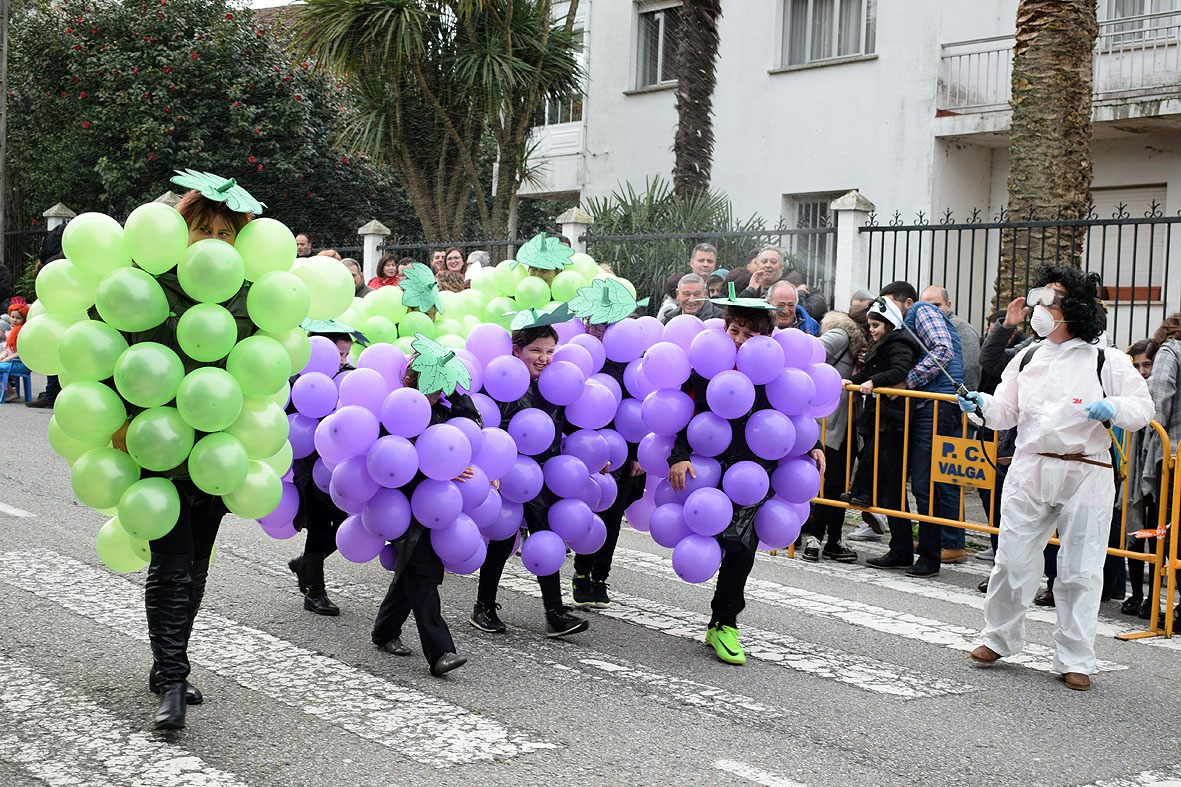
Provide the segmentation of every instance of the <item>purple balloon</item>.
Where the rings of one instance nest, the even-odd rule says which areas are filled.
[[[813,461],[809,459],[795,458],[783,461],[771,476],[776,493],[786,501],[794,503],[807,503],[819,493],[821,486],[821,477]]]
[[[659,388],[671,388],[678,389],[689,378],[691,367],[687,353],[677,344],[661,341],[651,346],[646,352],[643,358],[643,374],[651,383]]]
[[[483,443],[480,449],[473,457],[473,461],[481,467],[490,479],[499,479],[509,472],[517,458],[517,450],[514,440],[503,430],[486,427],[483,430]]]
[[[802,369],[811,363],[812,349],[808,334],[796,328],[789,328],[776,333],[772,338],[782,346],[784,353],[784,364],[788,367]]]
[[[650,343],[647,339],[644,328],[634,319],[629,317],[611,325],[606,329],[602,341],[607,359],[618,362],[627,363],[639,357]]]
[[[597,472],[603,468],[609,460],[609,447],[606,439],[598,432],[587,429],[580,429],[565,437],[563,446],[562,453],[579,458],[590,472]]]
[[[811,515],[812,506],[810,502],[794,503],[786,501],[776,496],[777,499],[791,507],[802,524],[807,521]]]
[[[755,400],[755,387],[745,375],[735,370],[728,370],[717,373],[708,383],[706,393],[707,403],[712,411],[723,418],[730,419],[740,418],[750,412]]]
[[[360,520],[367,531],[387,541],[393,541],[405,533],[409,526],[412,515],[410,502],[403,492],[397,489],[380,488],[363,507]]]
[[[657,477],[668,477],[668,460],[674,444],[674,437],[649,434],[639,441],[637,452],[637,459],[645,472]]]
[[[640,316],[636,321],[639,326],[643,329],[646,341],[645,347],[649,347],[661,341],[663,337],[664,326],[656,317],[650,316]]]
[[[643,532],[648,532],[650,519],[655,507],[651,492],[646,490],[644,494],[625,509],[625,515],[628,522],[634,529]]]
[[[811,365],[804,369],[805,373],[814,381],[816,393],[814,399],[814,403],[824,402],[839,399],[842,389],[842,383],[841,376],[834,367],[822,362]]]
[[[483,528],[488,526],[495,521],[501,509],[501,498],[496,489],[488,488],[483,501],[474,507],[465,507],[464,513],[468,514],[479,527]]]
[[[816,394],[815,384],[810,376],[803,371],[795,368],[785,368],[780,371],[776,377],[767,384],[765,390],[769,401],[775,409],[789,416],[802,415],[808,411]]]
[[[568,343],[577,336],[585,334],[585,327],[580,319],[575,318],[561,323],[557,323],[553,326],[558,335],[558,341],[563,344]]]
[[[683,506],[679,503],[668,503],[658,506],[653,512],[649,521],[649,532],[655,542],[664,547],[673,548],[682,538],[693,533],[684,521],[683,512]]]
[[[485,368],[494,358],[512,355],[512,344],[509,332],[503,327],[494,323],[483,323],[473,327],[466,338],[466,349],[474,355]]]
[[[493,541],[504,540],[516,536],[523,521],[523,508],[522,504],[509,501],[502,501],[500,509],[495,519],[489,524],[481,527],[482,534],[487,538]]]
[[[429,425],[431,416],[431,405],[425,396],[415,388],[401,388],[390,392],[383,402],[380,416],[382,425],[391,434],[407,438],[416,437]]]
[[[312,473],[312,477],[316,487],[326,494],[330,493],[329,492],[332,473],[332,469],[324,459],[323,457],[318,457],[313,464]]]
[[[360,515],[354,514],[343,521],[336,533],[336,543],[340,554],[348,560],[355,563],[365,563],[377,557],[385,545],[386,541],[380,537],[372,534],[363,527]]]
[[[498,402],[512,402],[521,398],[529,387],[530,379],[529,371],[524,362],[511,354],[497,357],[488,362],[485,368],[484,383],[486,393]]]
[[[654,391],[644,398],[641,408],[642,417],[649,430],[658,435],[675,435],[687,426],[693,417],[694,403],[690,396],[682,391],[667,388]]]
[[[352,405],[362,406],[369,410],[376,416],[380,416],[382,405],[390,390],[390,386],[380,372],[372,369],[362,368],[357,368],[341,382],[339,390],[341,406]]]
[[[714,458],[693,454],[690,458],[696,477],[686,475],[685,484],[685,491],[689,494],[699,489],[706,488],[717,488],[722,480],[722,472],[720,462]]]
[[[618,486],[614,476],[609,473],[592,474],[590,481],[598,487],[599,493],[599,499],[597,504],[592,506],[592,510],[597,513],[605,511],[609,509],[615,504],[618,494]]]
[[[388,571],[395,571],[396,567],[396,549],[392,543],[386,543],[383,547],[379,554],[378,558],[381,565]]]
[[[530,501],[540,493],[543,485],[543,474],[540,466],[530,457],[522,455],[517,457],[512,467],[501,479],[500,493],[502,498],[510,502],[523,503]]]
[[[562,498],[569,498],[576,497],[585,486],[590,474],[582,460],[573,455],[558,455],[547,460],[543,466],[543,473],[546,484],[553,493]]]
[[[367,502],[380,488],[365,469],[365,457],[358,455],[347,458],[334,468],[329,488],[330,496],[337,507],[350,514],[360,514]]]
[[[763,500],[770,488],[770,482],[766,470],[755,462],[747,460],[738,462],[728,468],[723,475],[722,484],[722,489],[735,504],[741,506],[754,505]]]
[[[791,421],[795,430],[795,440],[789,454],[791,456],[801,456],[808,453],[815,447],[819,437],[819,426],[816,420],[809,415],[791,416]]]
[[[304,458],[315,452],[314,438],[316,429],[319,423],[317,419],[309,417],[297,412],[288,415],[289,427],[289,441],[292,445],[293,459],[299,459]]]
[[[592,355],[585,348],[575,344],[568,344],[558,347],[554,352],[552,361],[571,363],[581,371],[584,379],[595,373]]]
[[[463,431],[454,426],[445,423],[428,426],[418,438],[415,446],[419,459],[419,470],[429,478],[444,481],[455,479],[470,465],[472,458],[471,447]]]
[[[297,487],[291,483],[284,483],[280,500],[274,511],[262,517],[258,521],[264,528],[275,527],[292,521],[298,512],[300,497]]]
[[[309,336],[310,352],[309,361],[300,372],[300,376],[311,373],[319,373],[331,378],[336,375],[340,367],[340,352],[334,341],[324,336]]]
[[[758,538],[771,549],[785,548],[796,541],[800,533],[802,524],[797,514],[789,504],[776,498],[772,498],[761,505],[754,518],[754,525]]]
[[[554,421],[542,410],[535,408],[527,408],[515,414],[510,421],[507,431],[514,441],[518,452],[529,455],[536,455],[546,451],[553,445],[556,434]]]
[[[477,571],[482,565],[486,557],[487,547],[482,539],[477,543],[477,548],[474,554],[466,560],[460,563],[444,563],[444,567],[449,571],[456,574],[465,575],[469,575]]]
[[[622,375],[625,389],[634,397],[641,400],[657,388],[643,373],[642,359],[637,358],[627,364]]]
[[[575,426],[587,429],[597,429],[607,426],[614,419],[616,411],[616,402],[610,389],[592,382],[586,385],[580,397],[573,403],[566,408],[565,414],[568,422]]]
[[[262,528],[267,535],[278,540],[284,540],[294,537],[297,533],[292,522],[289,521],[271,525],[263,525]]]
[[[475,554],[482,541],[479,529],[469,516],[460,514],[452,524],[431,530],[430,543],[436,554],[445,564],[462,563]]]
[[[711,412],[703,412],[693,417],[688,425],[687,432],[688,441],[694,452],[707,456],[716,456],[723,452],[729,445],[732,439],[732,427],[727,420]]]
[[[583,501],[579,499],[562,499],[551,506],[547,514],[547,520],[551,530],[559,535],[566,541],[578,540],[585,535],[591,524],[592,512],[590,507]]]
[[[314,441],[317,452],[327,461],[337,464],[352,456],[366,454],[377,438],[381,429],[375,415],[363,407],[351,405],[342,408],[320,422],[316,430]]]
[[[556,360],[543,370],[538,380],[538,387],[541,394],[546,400],[556,405],[564,406],[573,403],[581,394],[586,381],[586,376],[582,369],[570,361]],[[589,363],[589,353],[586,354]]]
[[[591,382],[600,384],[610,390],[617,406],[622,401],[623,395],[623,389],[619,382],[609,375],[603,372],[599,372],[590,376],[588,379]]]
[[[692,340],[706,327],[697,316],[682,314],[674,317],[667,322],[664,329],[663,341],[674,343],[687,353],[691,346]]]
[[[370,344],[360,354],[357,364],[357,369],[372,369],[381,374],[387,385],[386,392],[401,387],[407,362],[407,356],[399,348],[392,344],[384,342]]]
[[[684,503],[682,512],[686,525],[695,533],[707,536],[714,536],[726,529],[733,516],[733,506],[725,492],[716,488],[701,488],[689,494]]]
[[[418,472],[418,455],[414,446],[405,438],[393,435],[379,437],[368,451],[366,458],[366,467],[369,474],[380,486],[388,488],[398,488],[410,482]]]
[[[471,466],[472,477],[460,482],[456,482],[460,490],[463,503],[463,511],[474,509],[484,502],[491,488],[487,474],[478,466]]]
[[[823,344],[818,338],[809,335],[807,338],[811,351],[811,356],[810,360],[811,364],[821,364],[825,363],[827,356],[827,350]]]
[[[702,583],[711,578],[719,569],[722,557],[722,550],[717,540],[710,535],[692,534],[685,537],[675,545],[672,555],[672,562],[674,570],[684,581],[692,583]]]
[[[568,542],[571,550],[578,554],[594,554],[602,547],[606,540],[607,534],[606,525],[599,516],[593,514],[590,526],[584,536],[573,541]]]
[[[587,350],[592,355],[592,368],[595,373],[602,369],[606,360],[606,353],[601,341],[593,336],[583,333],[571,338],[570,343],[580,346]]]
[[[627,442],[619,432],[613,429],[601,429],[598,433],[604,440],[608,447],[607,461],[609,462],[611,470],[617,470],[623,467],[627,461],[628,451]],[[618,411],[616,420],[618,422]]]
[[[704,327],[708,330],[720,330],[725,331],[725,323],[723,318],[715,317],[716,318],[711,318],[704,321]]]
[[[456,484],[451,481],[427,479],[419,483],[411,495],[411,507],[414,518],[426,527],[431,528],[446,526],[455,520],[462,510],[462,496]]]
[[[738,350],[736,360],[737,370],[743,373],[756,385],[765,385],[777,376],[784,365],[784,351],[782,346],[769,336],[753,336],[744,342]]]
[[[748,446],[755,455],[763,459],[775,461],[788,456],[795,442],[795,429],[791,420],[785,415],[775,410],[766,409],[757,411],[747,420],[745,428],[745,437]]]
[[[317,372],[308,372],[300,375],[292,386],[291,401],[300,413],[310,418],[322,418],[335,411],[338,400],[338,391],[330,376]],[[336,359],[339,363],[339,352]]]
[[[448,425],[460,429],[468,440],[473,458],[477,455],[483,446],[484,438],[483,430],[475,421],[470,418],[464,417],[456,417],[447,421]]]
[[[485,428],[497,428],[501,426],[502,417],[498,406],[492,398],[482,393],[473,393],[471,396],[479,412]]]
[[[689,493],[688,489],[678,491],[674,490],[670,481],[666,477],[657,483],[654,492],[654,502],[658,507],[668,503],[683,503]]]
[[[627,442],[638,443],[648,431],[642,417],[641,401],[633,398],[625,398],[620,402],[614,421],[614,427]]]
[[[818,404],[814,403],[809,409],[807,414],[815,419],[821,419],[826,418],[831,415],[840,406],[841,402],[839,398],[827,402],[823,402]]]
[[[693,368],[701,376],[709,379],[721,372],[734,369],[737,353],[737,348],[732,338],[723,330],[707,328],[696,335],[690,344],[689,358]]]
[[[559,571],[566,557],[566,545],[561,536],[551,531],[539,531],[530,535],[521,546],[521,559],[526,568],[535,575],[542,576],[548,576]]]

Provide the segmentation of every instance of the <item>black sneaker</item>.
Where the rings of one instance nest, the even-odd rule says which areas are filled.
[[[912,565],[912,559],[901,558],[890,552],[888,552],[883,555],[878,557],[870,558],[865,561],[866,565],[875,568],[894,569],[899,568],[910,569]]]
[[[557,608],[546,611],[546,625],[545,636],[555,638],[585,631],[589,625],[588,621],[584,618],[571,614],[571,609],[565,605]]]
[[[855,507],[868,507],[872,504],[870,499],[856,492],[849,492],[839,494],[839,499]]]
[[[819,562],[820,558],[820,548],[817,546],[810,546],[805,547],[801,555],[802,559],[809,562]]]
[[[473,612],[469,619],[470,624],[479,629],[486,632],[502,634],[506,632],[506,626],[499,618],[496,612],[501,606],[497,603],[487,606],[478,601],[474,605]]]
[[[851,563],[857,561],[857,552],[847,548],[839,542],[835,544],[829,543],[821,553],[824,558],[830,559],[838,562]]]
[[[937,576],[940,572],[940,564],[938,560],[929,560],[925,558],[919,558],[910,569],[905,572],[907,576],[919,578],[924,578]]]
[[[604,580],[592,580],[591,584],[592,596],[592,601],[591,606],[595,608],[610,608],[611,602],[608,593],[608,583]]]
[[[579,607],[592,606],[594,603],[594,594],[591,581],[589,575],[581,575],[575,574],[571,580],[573,604]]]

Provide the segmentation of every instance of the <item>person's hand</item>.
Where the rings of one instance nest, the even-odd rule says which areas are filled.
[[[643,474],[645,472],[639,462],[635,460],[630,462],[629,472],[629,476],[633,478]]]
[[[453,480],[459,483],[465,483],[467,479],[471,479],[474,475],[473,467],[466,467],[462,473]]]
[[[609,473],[611,469],[611,464],[609,460],[599,472],[598,470],[598,474],[605,474]]]
[[[864,395],[869,395],[872,393],[874,386],[872,380],[868,380],[860,385],[860,393]]]
[[[685,488],[685,483],[686,473],[696,480],[696,474],[691,461],[685,460],[671,465],[670,468],[668,479],[674,491],[683,491]]]
[[[1008,304],[1005,315],[1003,324],[1007,327],[1015,327],[1021,324],[1030,310],[1026,306],[1026,297],[1017,297]]]
[[[905,390],[909,388],[907,380],[905,379],[890,387]],[[893,400],[897,399],[899,395],[897,394],[890,394],[887,399]]]
[[[822,448],[814,448],[809,452],[809,456],[816,462],[817,468],[821,476],[824,475],[826,468],[826,459],[825,454]]]
[[[1098,400],[1085,406],[1088,415],[1088,419],[1103,422],[1110,421],[1115,414],[1115,409],[1113,405],[1106,400]]]
[[[982,411],[982,401],[979,394],[973,390],[965,394],[956,394],[956,400],[962,413],[977,413]]]

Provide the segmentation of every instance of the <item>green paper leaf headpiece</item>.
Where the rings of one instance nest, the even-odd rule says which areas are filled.
[[[765,300],[757,298],[742,298],[736,297],[736,292],[735,283],[732,281],[728,283],[728,293],[727,297],[723,297],[696,299],[694,300],[706,300],[720,306],[734,306],[746,308],[766,310],[782,311],[783,310],[770,304]]]
[[[510,267],[515,268],[522,264],[537,270],[563,270],[572,265],[571,258],[575,253],[573,249],[560,243],[558,238],[548,236],[543,231],[524,244],[518,251],[515,259]]]
[[[310,334],[321,335],[349,335],[359,344],[366,346],[370,343],[366,336],[359,331],[334,320],[326,320],[306,319],[300,323],[299,327]]]
[[[185,188],[198,190],[205,198],[219,202],[224,202],[230,210],[240,213],[262,214],[265,204],[257,200],[244,188],[237,184],[233,178],[227,179],[212,173],[186,169],[176,170],[177,174],[170,181]]]
[[[648,297],[637,302],[626,287],[616,279],[604,278],[593,280],[590,286],[579,289],[576,295],[569,303],[570,311],[576,316],[591,324],[612,324],[628,317],[638,308],[648,304]]]
[[[432,307],[436,308],[441,315],[445,310],[439,297],[438,284],[433,272],[429,266],[421,263],[416,263],[406,270],[405,279],[401,284],[402,292],[402,304],[408,308],[414,308],[424,313],[428,312]]]
[[[439,391],[446,396],[453,395],[459,386],[469,391],[471,384],[471,375],[467,368],[452,349],[447,348],[417,332],[411,346],[416,355],[409,367],[418,373],[418,390],[426,396]]]
[[[514,315],[510,325],[510,330],[515,331],[530,328],[556,324],[569,321],[572,317],[568,304],[563,303],[548,313],[539,311],[532,308],[515,312],[508,313],[504,316]]]

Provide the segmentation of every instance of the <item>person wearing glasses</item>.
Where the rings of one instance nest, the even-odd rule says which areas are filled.
[[[1096,663],[1094,645],[1110,519],[1115,493],[1110,426],[1134,431],[1145,427],[1153,417],[1153,404],[1146,385],[1126,354],[1105,345],[1105,316],[1096,297],[1099,277],[1068,266],[1044,266],[1036,272],[1035,287],[1020,306],[1032,305],[1031,328],[1043,339],[1017,354],[1007,366],[993,395],[969,391],[956,396],[962,411],[977,415],[991,430],[1017,428],[1013,458],[1001,498],[1001,531],[984,607],[983,643],[969,654],[976,663],[988,664],[1020,652],[1024,645],[1024,619],[1041,577],[1043,548],[1055,531],[1061,543],[1055,592],[1057,622],[1054,632],[1054,670],[1062,675],[1068,688],[1088,691]]]

